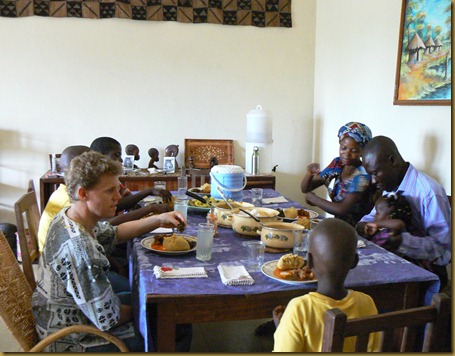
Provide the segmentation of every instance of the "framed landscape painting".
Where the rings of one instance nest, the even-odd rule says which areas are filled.
[[[451,105],[451,0],[403,0],[401,18],[394,99],[394,105]]]

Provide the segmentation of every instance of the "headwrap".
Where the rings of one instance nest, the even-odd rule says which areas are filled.
[[[357,122],[349,122],[340,128],[338,134],[339,142],[346,137],[350,137],[352,138],[363,147],[367,143],[371,140],[372,136],[371,130],[365,125],[361,123]]]

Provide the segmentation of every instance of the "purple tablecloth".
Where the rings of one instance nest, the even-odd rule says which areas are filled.
[[[145,339],[146,349],[149,343],[147,334],[146,305],[146,296],[152,294],[184,294],[188,295],[219,294],[237,295],[242,294],[255,294],[294,289],[315,289],[314,284],[292,285],[273,280],[260,272],[249,272],[256,283],[250,286],[226,286],[222,283],[217,267],[221,262],[238,262],[245,265],[247,258],[247,252],[242,245],[243,241],[254,240],[259,240],[259,237],[241,237],[230,229],[219,227],[219,234],[214,240],[212,258],[209,262],[201,262],[195,258],[195,251],[185,255],[167,256],[157,254],[142,247],[141,242],[143,237],[134,239],[131,246],[131,252],[133,295],[136,295],[136,320],[139,320],[139,327]],[[417,282],[428,281],[432,282],[426,301],[431,300],[431,295],[439,290],[439,280],[437,276],[381,248],[370,242],[366,241],[366,247],[358,250],[360,258],[358,266],[349,273],[346,282],[346,286],[353,289],[357,287],[404,282]],[[160,266],[164,264],[179,267],[192,267],[203,266],[207,272],[209,278],[185,279],[156,279],[153,273],[153,268],[156,264]],[[206,221],[206,213],[188,211],[188,226],[185,233],[197,237],[197,224]],[[299,203],[286,198],[290,202],[267,205],[267,207],[302,207]],[[264,262],[279,259],[281,254],[265,253]],[[264,198],[279,196],[279,192],[269,189],[264,189]],[[250,201],[250,191],[244,191],[244,201]]]

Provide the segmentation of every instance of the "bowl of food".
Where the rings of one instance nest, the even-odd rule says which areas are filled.
[[[240,208],[253,208],[254,206],[253,204],[244,202],[230,202],[233,209],[230,208],[225,201],[221,201],[214,204],[215,209],[214,209],[217,220],[218,225],[225,227],[232,228],[232,212],[238,212]]]
[[[305,230],[304,226],[298,224],[276,221],[271,222],[263,223],[260,230],[261,231],[256,232],[261,235],[261,240],[269,247],[282,249],[286,249],[293,248],[294,239],[293,236],[293,231],[298,230]]]
[[[232,229],[240,235],[247,236],[258,236],[257,231],[261,229],[261,224],[269,222],[278,220],[278,216],[279,212],[275,209],[254,207],[255,208],[248,208],[244,209],[260,221],[259,222],[255,221],[252,217],[245,213],[241,211],[236,211],[232,212]]]

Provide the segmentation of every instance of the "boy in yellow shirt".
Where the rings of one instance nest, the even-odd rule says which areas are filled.
[[[328,309],[339,308],[350,318],[361,317],[378,313],[374,302],[371,297],[363,293],[346,289],[344,283],[349,270],[356,267],[358,262],[357,245],[357,235],[353,227],[340,219],[333,218],[322,221],[313,231],[309,240],[308,263],[316,277],[318,281],[317,291],[292,299],[286,307],[283,314],[284,306],[278,306],[273,312],[274,321],[278,326],[274,336],[274,352],[320,352],[322,347],[325,314]],[[379,334],[370,334],[369,351],[378,351]],[[353,352],[355,347],[355,337],[345,339],[344,352]]]

